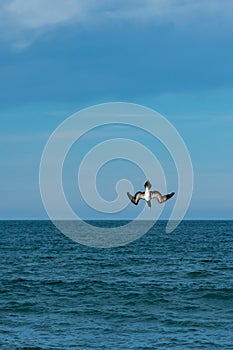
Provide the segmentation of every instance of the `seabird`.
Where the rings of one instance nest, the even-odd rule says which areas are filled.
[[[172,192],[168,194],[164,195],[163,195],[158,191],[150,191],[151,187],[151,184],[149,180],[144,183],[145,192],[138,191],[133,197],[128,191],[127,193],[128,197],[131,201],[133,204],[137,205],[140,199],[146,200],[148,206],[151,207],[151,199],[156,198],[159,203],[162,203],[166,201],[172,197],[175,193],[176,192]]]

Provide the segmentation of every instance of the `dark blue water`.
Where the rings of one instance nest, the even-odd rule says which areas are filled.
[[[98,249],[85,247],[73,242],[58,232],[52,223],[35,221],[19,222],[0,222],[1,251],[0,268],[1,279],[0,290],[0,349],[92,349],[138,349],[233,349],[233,222],[185,221],[171,234],[165,234],[165,222],[159,222],[142,238],[126,246],[110,249]]]

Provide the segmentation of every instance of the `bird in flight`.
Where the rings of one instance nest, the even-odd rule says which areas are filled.
[[[158,191],[150,191],[151,187],[151,184],[149,180],[144,183],[145,192],[141,192],[141,191],[136,192],[134,196],[132,196],[128,191],[127,193],[128,197],[131,201],[133,204],[138,205],[139,200],[142,199],[146,201],[148,206],[151,207],[151,199],[152,199],[156,198],[159,203],[162,203],[166,201],[172,197],[175,193],[176,192],[172,192],[168,194],[164,195],[163,195]]]

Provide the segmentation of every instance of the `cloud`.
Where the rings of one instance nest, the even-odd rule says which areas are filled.
[[[105,0],[94,1],[90,0],[55,0],[32,0],[28,1],[22,0],[3,0],[0,5],[0,27],[3,38],[13,40],[16,48],[21,49],[26,47],[38,37],[50,30],[54,29],[60,26],[64,26],[76,24],[87,25],[113,20],[152,22],[158,25],[164,23],[171,23],[179,27],[189,25],[193,22],[198,22],[204,24],[209,21],[221,27],[231,23],[231,16],[233,8],[233,2],[230,0],[222,0],[221,3],[217,0],[187,0],[118,0],[109,1]]]
[[[23,49],[30,45],[35,39],[48,31],[61,25],[65,25],[80,22],[84,20],[88,9],[83,5],[84,1],[68,0],[65,1],[61,0],[56,0],[56,3],[52,0],[31,0],[27,2],[23,0],[17,0],[7,1],[5,0],[0,6],[0,17],[2,36],[5,39],[9,40],[14,43],[14,47],[18,49]]]
[[[82,19],[86,11],[83,5],[83,1],[67,0],[65,2],[62,0],[56,0],[56,3],[52,0],[30,0],[28,3],[23,0],[14,0],[4,5],[5,14],[11,19],[16,21],[16,25],[26,29],[37,29],[60,24],[68,22]]]

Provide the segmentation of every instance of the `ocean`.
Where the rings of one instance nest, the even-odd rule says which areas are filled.
[[[166,221],[159,221],[141,238],[125,246],[103,249],[87,247],[74,242],[59,232],[50,221],[0,221],[1,248],[0,269],[0,350],[39,350],[58,349],[113,350],[188,349],[233,349],[233,221],[183,221],[170,235],[165,232]]]

